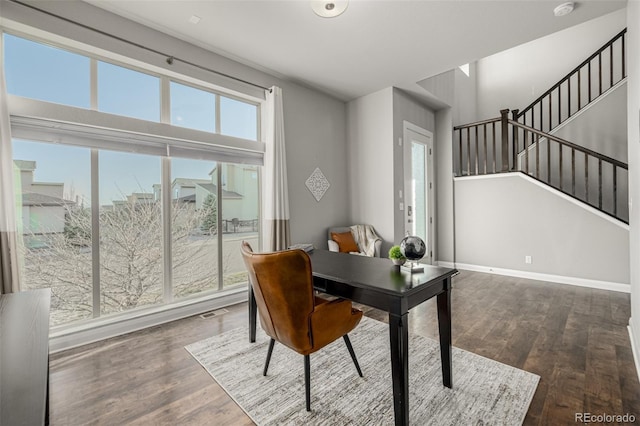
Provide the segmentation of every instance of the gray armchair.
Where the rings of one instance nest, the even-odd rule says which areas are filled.
[[[358,247],[361,254],[366,255],[364,252],[367,248],[362,247],[358,237],[359,232],[352,229],[359,227],[368,228],[368,237],[370,241],[373,240],[374,250],[373,257],[381,257],[381,252],[382,240],[375,232],[371,226],[367,225],[356,225],[353,227],[332,227],[328,229],[328,247],[329,251],[338,252],[339,248],[338,244],[332,239],[331,234],[334,233],[342,233],[351,232]],[[359,233],[363,234],[364,230]]]

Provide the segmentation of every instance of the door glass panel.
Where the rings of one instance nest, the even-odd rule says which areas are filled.
[[[179,298],[205,291],[218,290],[218,272],[217,185],[215,169],[217,163],[213,162],[174,158],[171,165],[172,175],[171,182],[172,204],[172,269],[174,297]]]
[[[226,288],[247,283],[247,272],[242,258],[240,249],[242,241],[247,241],[254,250],[258,250],[258,226],[259,202],[258,189],[258,170],[257,166],[227,163],[221,163],[222,173],[222,215],[223,247],[223,265],[224,287]]]
[[[163,272],[161,203],[155,198],[154,185],[160,181],[160,158],[150,156],[117,152],[101,151],[99,156],[100,196],[100,293],[101,313],[106,314],[128,310],[138,307],[163,303]]]
[[[412,142],[411,147],[412,181],[412,204],[414,211],[413,230],[412,234],[418,236],[427,242],[427,231],[426,222],[427,218],[426,209],[427,205],[426,188],[427,183],[425,166],[426,162],[426,146],[420,143]]]
[[[15,184],[17,199],[16,206],[20,240],[20,260],[24,268],[23,290],[50,288],[52,293],[51,306],[51,326],[70,323],[93,317],[92,298],[92,254],[90,172],[90,149],[17,140],[13,141],[13,157]]]

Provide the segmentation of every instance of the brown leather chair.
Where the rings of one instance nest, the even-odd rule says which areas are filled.
[[[271,338],[263,373],[266,376],[275,341],[279,342],[304,356],[306,409],[310,412],[310,355],[339,338],[343,338],[360,377],[362,373],[347,333],[354,329],[361,320],[363,312],[352,307],[351,301],[342,299],[329,301],[314,295],[311,261],[307,253],[302,250],[292,250],[270,253],[254,253],[248,243],[243,241],[241,251],[248,271],[256,302],[262,328]]]

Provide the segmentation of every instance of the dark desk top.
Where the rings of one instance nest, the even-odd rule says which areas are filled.
[[[313,276],[348,284],[352,286],[376,290],[378,292],[397,297],[408,297],[417,292],[423,287],[433,283],[439,283],[457,273],[456,269],[433,266],[423,264],[424,271],[411,273],[393,265],[390,259],[382,258],[375,258],[327,251],[317,249],[310,253],[312,264]]]
[[[0,296],[0,425],[44,425],[46,409],[48,372],[48,352],[50,288],[9,294]]]

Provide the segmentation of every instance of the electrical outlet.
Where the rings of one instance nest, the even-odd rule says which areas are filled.
[[[528,264],[532,264],[532,257],[530,256],[525,256],[525,263]]]

